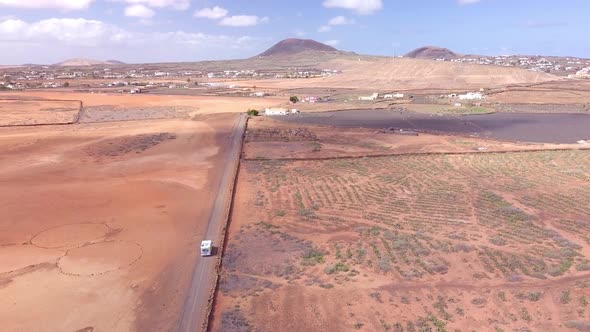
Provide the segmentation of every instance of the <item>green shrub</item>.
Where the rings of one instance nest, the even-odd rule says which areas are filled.
[[[327,274],[332,274],[340,272],[347,272],[349,271],[349,267],[343,263],[342,262],[338,262],[338,263],[329,265],[324,268],[324,272]]]
[[[570,301],[570,294],[569,290],[567,290],[562,292],[560,298],[560,302],[563,304],[568,304]]]
[[[304,253],[302,257],[303,259],[303,263],[301,264],[308,266],[314,266],[316,265],[324,262],[324,253],[318,250],[314,249],[309,249],[304,252]]]
[[[520,312],[520,318],[526,321],[531,321],[532,319],[532,318],[529,313],[527,309],[526,308],[522,308]]]

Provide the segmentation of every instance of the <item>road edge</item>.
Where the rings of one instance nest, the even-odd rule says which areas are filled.
[[[239,173],[242,157],[244,142],[248,126],[249,117],[246,117],[245,121],[244,130],[240,139],[240,146],[238,150],[238,159],[235,167],[233,171],[233,181],[230,192],[229,203],[226,209],[223,225],[220,235],[220,241],[218,247],[216,264],[215,269],[215,274],[212,287],[210,291],[206,312],[201,327],[201,331],[206,332],[209,328],[209,324],[211,320],[211,315],[218,286],[222,260],[226,237],[227,235],[227,230],[231,217],[231,213],[233,209],[235,194],[236,191]]]

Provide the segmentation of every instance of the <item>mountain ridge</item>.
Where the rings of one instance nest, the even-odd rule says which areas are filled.
[[[338,52],[339,50],[333,47],[316,41],[311,39],[305,39],[289,38],[281,41],[277,43],[265,51],[258,55],[258,57],[264,57],[280,55],[291,55],[301,53],[306,51],[319,52]]]
[[[111,60],[103,61],[94,59],[86,58],[71,58],[73,59],[68,59],[58,63],[53,64],[53,66],[66,67],[84,66],[84,67],[88,66],[103,65],[120,65],[126,63],[116,60]]]
[[[404,57],[410,58],[423,59],[438,59],[442,58],[447,59],[454,59],[461,56],[461,55],[450,50],[446,48],[434,46],[424,46],[407,53]]]

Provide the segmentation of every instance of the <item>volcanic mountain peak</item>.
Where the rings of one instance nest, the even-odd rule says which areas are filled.
[[[113,65],[123,65],[127,63],[117,60],[107,60],[106,63]]]
[[[326,52],[334,52],[339,51],[333,47],[313,40],[307,39],[301,39],[289,38],[291,39],[286,39],[279,42],[264,52],[258,56],[261,56],[286,55],[295,54],[307,51]]]
[[[428,59],[437,59],[441,58],[448,59],[453,59],[458,57],[459,55],[446,48],[444,48],[433,46],[424,46],[426,47],[421,47],[414,50],[406,54],[405,57],[411,58]]]
[[[69,59],[59,63],[56,63],[55,66],[60,66],[64,67],[71,66],[85,66],[106,65],[111,65],[122,64],[124,63],[116,60],[102,61],[93,59],[81,58],[75,58],[73,59]]]

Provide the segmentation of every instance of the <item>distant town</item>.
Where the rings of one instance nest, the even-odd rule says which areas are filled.
[[[81,88],[120,87],[131,86],[149,88],[157,87],[178,88],[188,88],[201,84],[205,86],[239,88],[234,84],[212,83],[207,81],[220,79],[235,80],[260,79],[294,79],[324,77],[341,73],[337,70],[327,69],[296,69],[285,71],[227,70],[206,72],[202,71],[169,71],[141,68],[131,69],[127,66],[118,68],[113,66],[105,68],[87,67],[75,67],[29,66],[0,70],[0,89],[16,90],[58,88],[69,87],[72,81],[78,80],[82,81],[77,86]],[[131,93],[138,93],[142,90],[138,88],[124,91]],[[186,84],[178,84],[179,80],[184,81]]]
[[[569,78],[589,78],[590,64],[590,60],[577,58],[565,57],[566,58],[558,57],[526,56],[516,55],[506,55],[504,56],[466,56],[454,59],[438,58],[437,61],[447,61],[463,63],[471,63],[483,65],[491,65],[509,67],[518,67],[527,69],[533,71],[550,73],[555,75],[566,76]]]
[[[95,88],[132,87],[118,92],[138,93],[145,89],[157,87],[162,88],[189,88],[200,84],[218,87],[239,88],[236,84],[212,83],[210,81],[261,79],[299,79],[324,77],[339,74],[340,70],[326,69],[293,68],[286,70],[220,70],[209,71],[191,70],[166,70],[150,65],[145,68],[140,65],[127,65],[111,64],[96,66],[74,66],[70,67],[31,65],[0,69],[0,89],[7,90],[16,90],[58,88],[68,87],[74,81],[80,80],[76,87],[83,88]],[[571,57],[531,56],[514,55],[492,56],[465,56],[438,57],[433,60],[460,63],[509,67],[517,67],[536,72],[543,72],[574,79],[590,79],[590,59]],[[179,80],[186,83],[179,85]]]

